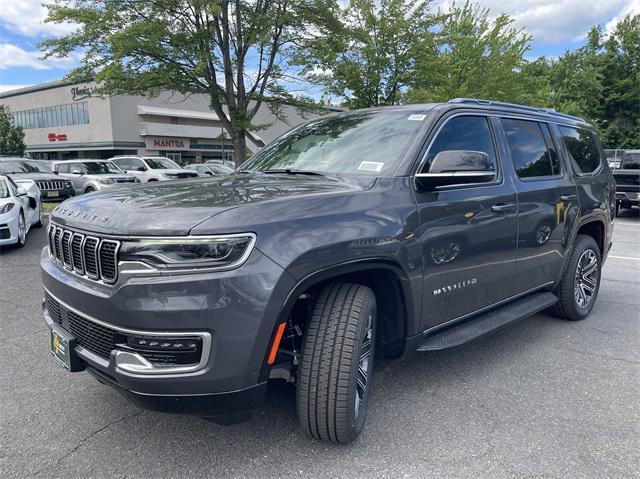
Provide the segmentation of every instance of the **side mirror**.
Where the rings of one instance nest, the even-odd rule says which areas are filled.
[[[143,172],[147,171],[147,167],[143,166],[140,166],[136,168],[136,171]]]
[[[210,171],[206,171],[205,174],[211,176],[213,176],[213,173]]]
[[[71,173],[77,175],[81,175],[82,177],[83,173],[81,170],[77,169],[73,169],[71,172]]]
[[[20,187],[18,187],[17,190],[17,195],[18,197],[27,196],[27,192],[24,188]]]
[[[461,150],[446,150],[438,153],[432,162],[428,173],[420,173],[415,176],[416,185],[421,189],[431,189],[440,186],[477,183],[480,183],[492,181],[496,177],[494,166],[488,154],[479,151]]]

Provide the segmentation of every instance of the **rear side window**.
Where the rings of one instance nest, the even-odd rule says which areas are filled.
[[[560,168],[557,155],[549,134],[548,127],[533,121],[510,119],[502,119],[501,121],[506,135],[507,141],[518,177],[522,179],[530,178],[551,177],[560,174]],[[549,135],[548,142],[544,136]]]
[[[493,141],[487,119],[481,116],[458,116],[448,121],[441,129],[431,146],[429,150],[423,172],[428,172],[430,168],[431,163],[438,153],[443,151],[456,150],[479,152],[485,153],[489,157],[492,167],[486,169],[497,171],[496,160],[496,155]]]
[[[561,135],[569,154],[574,170],[579,174],[588,174],[594,172],[601,165],[601,158],[594,134],[588,130],[563,126],[559,127]]]

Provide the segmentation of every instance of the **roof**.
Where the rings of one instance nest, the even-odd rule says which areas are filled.
[[[51,89],[76,84],[76,82],[72,82],[67,80],[57,80],[53,81],[30,86],[7,91],[0,93],[0,98],[6,98]]]

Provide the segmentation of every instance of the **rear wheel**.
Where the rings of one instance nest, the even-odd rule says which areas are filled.
[[[578,235],[566,269],[556,291],[559,300],[552,310],[558,316],[570,320],[580,320],[585,318],[591,311],[595,303],[599,289],[601,273],[601,255],[598,246],[592,237],[584,235]]]
[[[376,300],[373,292],[366,286],[347,283],[335,283],[326,287],[321,293],[315,306],[305,334],[302,352],[302,360],[298,375],[297,400],[298,417],[303,431],[312,438],[343,444],[353,441],[361,431],[364,425],[370,392],[374,354],[376,321]]]

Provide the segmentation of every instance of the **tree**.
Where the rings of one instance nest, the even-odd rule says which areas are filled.
[[[46,56],[66,57],[73,51],[83,51],[82,64],[67,77],[72,80],[83,81],[96,78],[101,93],[154,95],[165,89],[185,94],[202,93],[209,95],[211,109],[215,111],[232,140],[236,164],[245,160],[247,151],[246,142],[247,131],[261,127],[251,122],[265,100],[276,112],[279,103],[286,101],[308,108],[311,102],[290,95],[281,83],[287,78],[285,69],[287,60],[295,50],[312,37],[311,31],[324,32],[331,28],[334,3],[324,0],[102,0],[59,0],[49,5],[47,21],[57,23],[66,22],[79,26],[75,31],[59,38],[46,40],[40,45]]]
[[[22,157],[26,150],[26,146],[24,142],[24,133],[21,126],[16,126],[12,115],[8,107],[0,104],[0,155],[12,155]]]
[[[432,41],[433,34],[428,28],[434,24],[434,19],[428,12],[429,1],[389,0],[353,0],[340,11],[340,29],[314,39],[297,61],[302,67],[302,74],[315,83],[322,85],[327,93],[345,98],[345,105],[352,108],[359,108],[399,104],[403,89],[409,84],[412,74],[416,47],[419,43],[423,49]]]
[[[504,13],[491,20],[489,10],[467,2],[462,7],[453,3],[448,13],[440,14],[436,36],[436,56],[432,53],[433,49],[430,44],[423,48],[416,48],[414,80],[407,95],[407,101],[411,103],[420,102],[446,101],[455,97],[472,97],[508,101],[518,101],[526,94],[527,89],[520,72],[526,63],[524,55],[530,47],[531,37],[525,34],[523,30],[512,26],[514,20]]]

